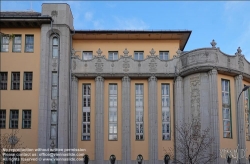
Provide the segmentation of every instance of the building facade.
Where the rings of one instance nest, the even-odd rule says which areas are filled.
[[[214,163],[220,164],[227,163],[222,153],[224,149],[239,150],[246,150],[237,158],[233,158],[231,163],[249,163],[250,148],[249,125],[250,118],[249,111],[249,90],[244,91],[237,104],[238,97],[245,85],[250,85],[250,64],[245,58],[239,47],[234,55],[228,55],[222,52],[216,45],[215,41],[211,41],[211,47],[201,48],[189,51],[184,51],[185,46],[191,34],[191,31],[149,31],[75,30],[73,24],[73,17],[69,4],[42,4],[42,13],[30,12],[1,12],[1,47],[0,86],[1,91],[0,120],[1,134],[10,133],[17,129],[25,147],[33,149],[47,149],[53,147],[60,149],[84,149],[92,164],[109,164],[110,155],[115,155],[117,164],[128,164],[137,163],[138,154],[143,155],[143,164],[162,164],[164,156],[169,148],[174,148],[178,134],[175,129],[193,118],[199,118],[201,129],[210,128],[210,134],[214,139],[214,143],[209,151],[214,152],[218,157]],[[33,163],[50,163],[45,160]],[[57,163],[68,163],[63,160]]]

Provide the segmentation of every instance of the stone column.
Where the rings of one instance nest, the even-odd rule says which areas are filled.
[[[131,119],[130,118],[131,114],[130,109],[131,111],[130,97],[131,99],[130,92],[130,78],[127,76],[126,76],[122,78],[122,164],[127,164],[131,163],[131,143],[130,138],[131,134],[130,129],[130,123]]]
[[[70,120],[70,135],[71,133],[70,140],[70,149],[77,148],[77,142],[78,126],[78,79],[74,76],[72,76],[71,79],[72,79],[71,86],[71,103]],[[73,163],[77,163],[74,161],[70,162]],[[77,153],[74,151],[70,153]],[[70,158],[76,158],[74,156]]]
[[[211,137],[214,137],[214,144],[213,144],[211,149],[211,153],[216,153],[214,154],[218,157],[214,162],[214,163],[219,164],[220,162],[220,139],[219,122],[218,124],[219,119],[218,115],[219,111],[218,104],[218,92],[220,92],[222,91],[218,91],[217,82],[217,74],[218,74],[216,69],[212,69],[209,73],[209,91],[210,109],[210,127]]]
[[[98,164],[103,164],[104,162],[104,79],[100,76],[96,77],[95,80],[96,84],[95,89],[95,162],[93,163]]]
[[[148,111],[149,119],[148,117],[149,125],[149,162],[150,164],[154,164],[158,163],[158,119],[157,114],[158,116],[157,107],[157,78],[153,76],[151,76],[148,80],[149,84],[148,85]]]
[[[243,88],[243,84],[242,82],[243,76],[241,75],[239,75],[235,77],[235,84],[236,102],[236,107],[237,125],[237,134],[238,148],[239,150],[244,149],[245,151],[246,147],[246,139],[245,126],[244,107],[243,103],[244,93],[243,91],[239,99],[239,102],[238,100],[238,96],[239,96]],[[246,159],[244,158],[240,158],[242,159],[239,159],[239,163],[246,163]],[[244,155],[240,150],[239,156],[242,157]],[[237,100],[238,102],[238,104],[237,105]]]

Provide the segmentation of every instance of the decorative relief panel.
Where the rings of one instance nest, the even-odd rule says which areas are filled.
[[[157,63],[156,63],[154,58],[152,58],[149,64],[149,71],[152,72],[156,72],[157,70]]]
[[[123,63],[123,70],[124,72],[128,72],[129,70],[130,65],[128,59],[126,58],[124,58]]]
[[[190,77],[190,81],[191,97],[191,108],[192,118],[195,118],[200,119],[200,75],[195,75],[197,76]]]
[[[102,72],[103,70],[103,64],[100,58],[99,57],[96,63],[95,62],[96,71],[98,72]]]

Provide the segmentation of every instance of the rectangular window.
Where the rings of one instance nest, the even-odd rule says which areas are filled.
[[[34,35],[25,35],[25,52],[34,52]]]
[[[108,59],[111,60],[118,60],[118,51],[109,51],[108,54],[109,54]]]
[[[6,72],[0,72],[0,90],[7,90],[7,85],[8,73]]]
[[[22,117],[22,128],[24,129],[31,128],[31,110],[23,110]]]
[[[163,60],[168,60],[168,56],[169,52],[167,51],[160,51],[159,54],[160,59]]]
[[[231,121],[231,113],[230,96],[230,82],[231,81],[222,79],[222,104],[223,120],[223,137],[226,138],[232,138]]]
[[[52,56],[53,58],[57,58],[58,57],[59,49],[58,42],[58,38],[56,37],[54,37],[52,43],[53,41],[52,52]]]
[[[33,73],[31,72],[24,72],[24,78],[23,89],[26,90],[32,90],[32,85]]]
[[[6,128],[6,110],[0,110],[0,128]]]
[[[19,112],[18,110],[10,110],[10,118],[9,122],[10,120],[9,127],[11,129],[17,129],[18,128],[18,124]]]
[[[117,84],[109,84],[109,140],[116,140],[118,139],[117,132],[118,131],[117,128],[118,128],[117,125]]]
[[[56,72],[52,72],[52,97],[51,95],[52,99],[57,99],[57,95],[58,85],[58,73]]]
[[[21,35],[14,35],[13,41],[13,45],[12,50],[14,52],[21,52]]]
[[[144,138],[144,124],[143,120],[144,116],[143,106],[144,108],[143,97],[144,99],[143,92],[143,84],[137,84],[135,85],[136,89],[136,93],[135,97],[137,98],[135,98],[136,104],[135,102],[136,106],[136,140],[143,140]]]
[[[1,39],[1,52],[8,52],[9,50],[9,37],[7,36],[2,36]]]
[[[56,139],[57,133],[57,111],[56,110],[52,110],[51,113],[51,119],[50,134],[50,138],[52,139]]]
[[[90,140],[90,112],[91,96],[91,87],[90,89],[91,85],[89,84],[83,84],[82,93],[83,91],[82,100],[82,112],[83,110],[82,115],[83,119],[82,124],[82,140]]]
[[[249,141],[250,141],[250,105],[249,107],[250,103],[250,89],[248,89],[244,92],[244,96],[245,100],[244,100],[245,116],[246,118],[245,119],[246,135],[246,140]]]
[[[163,84],[161,85],[161,89],[162,97],[161,95],[162,101],[161,99],[162,103],[162,140],[169,140],[171,139],[170,134],[170,106],[169,101],[170,103],[169,98],[170,100],[169,95],[169,84]]]
[[[137,60],[143,60],[144,58],[143,54],[145,53],[142,51],[135,51],[134,54],[134,59]]]
[[[12,76],[11,87],[12,90],[19,90],[20,88],[20,72],[12,72]]]
[[[84,60],[89,60],[93,58],[93,52],[91,51],[83,51],[82,58]]]

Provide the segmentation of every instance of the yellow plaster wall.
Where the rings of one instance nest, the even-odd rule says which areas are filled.
[[[157,90],[157,96],[158,102],[157,100],[158,108],[158,159],[163,161],[164,155],[169,153],[169,148],[174,148],[174,127],[175,129],[174,120],[173,102],[173,80],[165,80],[158,79]],[[169,90],[170,96],[170,113],[171,119],[170,117],[171,127],[171,140],[162,140],[162,114],[161,99],[162,93],[161,88],[161,84],[169,84],[170,88],[170,92]]]
[[[133,79],[131,81],[131,160],[136,160],[137,156],[140,154],[142,155],[144,160],[148,160],[149,148],[148,141],[149,143],[148,127],[149,129],[148,122],[148,80],[146,79]],[[136,130],[135,123],[135,84],[143,84],[144,96],[144,140],[140,141],[136,141],[135,134]]]
[[[9,46],[9,52],[0,52],[0,63],[0,72],[8,72],[8,79],[7,90],[0,90],[0,109],[6,109],[6,129],[1,129],[1,134],[8,133],[12,133],[12,129],[9,129],[9,125],[10,109],[18,109],[19,113],[18,136],[20,136],[23,143],[23,147],[30,148],[37,148],[38,144],[38,120],[39,100],[40,62],[40,28],[25,29],[23,28],[8,28],[10,29],[1,28],[0,32],[7,34],[22,34],[22,44],[21,52],[12,52],[12,40],[10,41]],[[22,129],[22,109],[30,109],[32,114],[31,121],[31,129]],[[25,41],[25,34],[34,34],[34,53],[24,53]],[[23,90],[23,81],[24,72],[33,72],[32,90]],[[11,72],[20,72],[20,90],[11,90]]]
[[[77,140],[78,148],[86,149],[85,154],[87,154],[89,156],[90,160],[94,160],[95,158],[95,80],[93,79],[79,79],[78,82],[78,135]],[[82,137],[81,139],[82,133],[82,111],[82,85],[84,84],[90,84],[91,86],[91,95],[90,118],[90,141],[82,141]]]
[[[107,59],[108,57],[108,51],[118,51],[118,56],[123,55],[123,51],[127,48],[130,56],[134,57],[134,51],[144,51],[144,59],[150,54],[149,52],[153,47],[156,52],[155,55],[159,55],[159,51],[169,51],[169,59],[173,58],[173,54],[174,56],[179,47],[179,40],[73,40],[73,47],[75,51],[93,51],[93,55],[97,55],[96,51],[100,48],[103,52],[102,55],[106,56]],[[76,55],[79,55],[81,59],[82,57],[82,52],[76,52]]]
[[[236,107],[235,100],[235,84],[234,77],[220,74],[219,73],[217,77],[218,79],[218,97],[219,121],[220,145],[220,149],[230,148],[232,149],[236,149],[237,147],[237,137],[236,124],[237,126],[236,117],[236,113],[237,115],[235,108]],[[223,122],[222,103],[222,96],[221,81],[222,79],[229,80],[230,82],[230,90],[231,112],[232,130],[232,138],[223,138]]]
[[[122,160],[122,110],[121,98],[122,86],[121,79],[105,79],[104,82],[104,160],[109,160],[110,156],[110,155],[114,154],[116,156],[116,160]],[[108,139],[109,131],[109,88],[109,84],[117,84],[118,93],[117,98],[117,116],[118,116],[117,120],[118,126],[117,124],[118,140],[115,141],[111,140]]]

